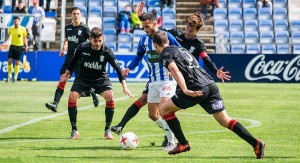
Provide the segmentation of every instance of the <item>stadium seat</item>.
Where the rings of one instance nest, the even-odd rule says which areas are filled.
[[[274,8],[273,13],[273,18],[274,20],[287,19],[287,13],[286,8]]]
[[[243,24],[242,20],[229,20],[229,30],[230,32],[239,31],[243,31]]]
[[[245,54],[245,45],[243,44],[234,44],[232,45],[231,46],[231,53],[234,54]]]
[[[268,31],[264,32],[260,32],[260,43],[264,44],[273,43],[274,41],[274,36],[273,31]]]
[[[160,0],[147,0],[147,6],[150,7],[160,7]]]
[[[263,44],[262,47],[262,54],[276,54],[276,48],[275,44]]]
[[[135,41],[132,45],[132,52],[136,52],[137,51],[138,43],[136,42]]]
[[[230,32],[230,43],[237,44],[244,43],[244,33],[242,32]]]
[[[174,8],[163,8],[162,11],[162,17],[163,21],[165,19],[176,19],[176,12]]]
[[[139,41],[141,37],[142,36],[146,34],[144,30],[140,30],[136,29],[133,31],[133,42],[139,42]]]
[[[272,19],[271,15],[272,15],[270,8],[266,8],[265,7],[258,9],[258,18],[259,20],[266,19]]]
[[[242,19],[242,9],[234,8],[230,9],[229,8],[228,14],[228,18],[229,20],[238,19]]]
[[[259,41],[259,36],[257,31],[251,31],[249,32],[245,32],[245,43],[248,44],[252,44],[260,42]]]
[[[74,4],[73,2],[74,6],[79,7],[86,6],[87,5],[86,0],[74,0]]]
[[[277,47],[277,54],[291,54],[290,51],[290,45],[288,44],[278,44]]]
[[[126,5],[130,5],[131,7],[132,1],[133,0],[118,0],[118,7],[125,7]]]
[[[132,44],[131,43],[119,42],[118,45],[118,52],[121,53],[131,52],[132,50]]]
[[[293,54],[300,54],[300,44],[296,44],[294,45],[293,46]]]
[[[102,6],[102,0],[89,0],[88,5],[89,3],[89,7],[94,6]]]
[[[133,34],[131,33],[119,33],[118,36],[118,42],[128,42],[126,43],[130,42],[131,43],[133,38]]]
[[[261,51],[260,46],[260,44],[249,44],[247,45],[246,46],[246,53],[249,54],[260,54],[260,49]]]
[[[258,21],[256,20],[245,20],[244,23],[244,30],[247,31],[258,31]]]
[[[242,0],[228,0],[228,9],[237,8],[242,8]]]
[[[116,27],[116,19],[114,18],[105,18],[107,17],[103,18],[103,30],[110,29],[115,29]]]
[[[57,21],[55,19],[51,18],[44,18],[43,23],[44,27],[41,32],[41,41],[55,41],[56,25]]]
[[[48,11],[50,12],[45,12],[45,17],[48,18],[56,18],[57,16],[57,12],[55,11]]]
[[[290,23],[290,31],[292,32],[296,31],[300,31],[300,20],[291,20]]]
[[[288,44],[289,42],[289,35],[288,31],[277,31],[279,32],[275,32],[275,42],[278,44]]]
[[[225,8],[217,8],[213,10],[213,14],[214,16],[213,15],[214,20],[222,20],[227,19],[227,9]]]
[[[91,30],[93,27],[98,27],[102,28],[102,18],[100,17],[89,17],[88,20],[88,26]]]
[[[7,5],[5,5],[3,9],[4,13],[12,13],[12,7]]]
[[[89,17],[102,17],[102,7],[100,6],[90,6],[88,12]]]
[[[243,16],[244,20],[252,20],[257,19],[257,12],[256,8],[244,8],[243,12]]]
[[[81,17],[80,19],[80,23],[81,22],[85,24],[87,24],[87,19],[85,17]]]
[[[225,20],[215,20],[214,23],[214,31],[217,32],[222,32],[220,33],[227,31],[228,31],[228,22],[225,18]]]
[[[171,20],[163,20],[162,27],[168,29],[172,29],[176,28],[176,21],[173,19],[169,19]]]
[[[273,24],[272,20],[259,20],[259,30],[260,32],[267,31],[273,31]]]
[[[220,0],[218,1],[219,5],[219,8],[227,8],[227,0]]]
[[[117,7],[112,6],[110,7],[105,7],[103,11],[103,18],[108,18],[106,17],[115,18],[117,17]]]
[[[78,6],[76,7],[80,8],[81,13],[82,17],[86,17],[87,15],[87,10],[86,6]]]
[[[274,20],[274,30],[275,32],[280,31],[288,31],[288,24],[287,20]]]
[[[273,7],[276,8],[286,8],[287,2],[287,0],[273,0],[272,3],[273,3]]]
[[[249,8],[256,8],[256,0],[243,0],[243,7],[244,9]]]
[[[116,42],[105,42],[104,44],[110,48],[113,52],[116,52],[117,50]]]
[[[288,8],[288,19],[289,21],[300,20],[300,8],[299,10],[300,6],[298,7],[292,8]],[[291,4],[290,6],[292,6]]]
[[[106,7],[117,7],[117,0],[103,0],[103,4],[105,10]]]
[[[292,32],[291,37],[291,43],[294,44],[300,44],[300,32],[298,31],[296,32]]]
[[[230,52],[230,45],[228,44],[230,39],[229,34],[229,32],[227,31],[224,32],[216,33],[216,36],[215,41],[216,47],[215,49],[216,53],[226,53]]]
[[[104,42],[116,42],[117,38],[116,40],[116,30],[114,29],[105,29],[103,30],[104,38]]]

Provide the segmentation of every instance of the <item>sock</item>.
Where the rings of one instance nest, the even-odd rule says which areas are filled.
[[[114,101],[109,101],[111,102],[106,102],[105,114],[106,118],[106,123],[105,130],[109,129],[112,122],[113,117],[114,113]]]
[[[20,65],[15,65],[14,70],[14,78],[16,82],[18,77]]]
[[[172,132],[173,132],[179,143],[179,144],[183,145],[187,143],[188,143],[188,142],[185,137],[181,128],[180,122],[179,121],[174,113],[169,113],[171,114],[167,114],[163,115],[165,120],[167,123]]]
[[[124,127],[130,119],[132,119],[139,111],[142,106],[138,100],[136,100],[127,110],[121,121],[118,125]]]
[[[65,89],[66,82],[59,82],[57,88],[55,92],[54,100],[54,104],[58,105],[61,98],[64,92],[64,87]]]
[[[255,148],[256,144],[256,140],[242,124],[237,121],[233,119],[229,122],[228,126],[229,127],[227,128],[231,130],[241,138],[243,139]]]
[[[9,65],[8,66],[8,79],[12,77],[12,74],[13,64]]]
[[[69,100],[68,105],[68,112],[70,121],[72,128],[72,130],[77,130],[77,124],[76,126],[77,120],[77,106],[76,102],[74,103],[75,102],[70,102]]]
[[[168,141],[168,142],[173,143],[174,143],[174,134],[173,134],[165,120],[163,120],[160,116],[155,122],[165,133],[167,137]]]

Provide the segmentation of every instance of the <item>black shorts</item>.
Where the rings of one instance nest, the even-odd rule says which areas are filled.
[[[68,68],[69,63],[70,63],[73,56],[68,54],[67,54],[63,64],[60,70],[60,75],[61,75],[65,73],[67,68]],[[77,65],[75,65],[74,71],[75,75],[75,77],[78,73],[77,74],[78,70]]]
[[[13,58],[15,60],[20,60],[22,54],[23,48],[23,46],[17,46],[11,45],[9,51],[8,58]]]
[[[96,94],[100,94],[105,91],[108,90],[112,90],[112,86],[111,82],[108,78],[93,82],[86,81],[81,78],[77,77],[76,77],[73,84],[71,88],[71,91],[75,91],[79,93],[80,94],[84,93],[89,92],[91,88],[94,88]]]
[[[212,114],[225,110],[225,107],[222,99],[220,95],[219,90],[216,84],[214,83],[212,84],[211,84],[202,88],[203,95],[199,97],[192,97],[185,95],[182,91],[176,92],[176,95],[175,95],[171,98],[173,103],[178,107],[182,109],[185,109],[193,106],[197,104],[199,104],[207,113]]]
[[[144,90],[143,90],[142,94],[148,94],[149,88],[149,82],[150,82],[149,80],[145,86]]]

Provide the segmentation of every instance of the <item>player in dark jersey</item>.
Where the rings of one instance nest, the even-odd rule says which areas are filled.
[[[265,143],[253,137],[245,127],[236,120],[233,119],[227,115],[224,104],[217,86],[212,78],[204,69],[200,67],[198,62],[191,54],[191,53],[184,48],[172,46],[169,46],[169,40],[163,32],[156,32],[153,36],[153,43],[155,48],[160,55],[160,61],[170,72],[178,84],[178,90],[175,95],[160,107],[160,112],[177,138],[179,143],[176,148],[168,152],[170,154],[176,154],[190,150],[190,146],[183,133],[179,121],[174,113],[182,109],[186,109],[195,105],[199,104],[207,113],[212,114],[215,119],[224,127],[226,127],[250,144],[254,149],[257,159],[260,159],[264,157],[264,153]],[[217,73],[222,73],[219,69]]]
[[[105,99],[106,103],[105,111],[106,121],[104,136],[106,139],[110,140],[114,139],[110,131],[110,126],[113,118],[114,110],[114,98],[113,94],[111,81],[109,80],[109,76],[106,71],[107,62],[115,69],[118,75],[120,83],[122,84],[123,91],[127,96],[133,97],[127,87],[125,79],[122,75],[122,73],[114,54],[107,46],[103,45],[103,38],[102,31],[99,27],[94,27],[91,32],[90,42],[85,42],[79,45],[76,50],[74,56],[70,62],[66,71],[62,76],[61,81],[65,81],[68,80],[74,70],[76,64],[78,67],[78,73],[71,88],[68,103],[68,110],[70,121],[72,127],[71,138],[73,140],[77,139],[79,135],[76,124],[77,118],[77,101],[81,93],[88,91],[92,88],[95,89],[95,93],[101,95]]]
[[[80,22],[81,14],[80,8],[76,7],[72,7],[72,23],[66,26],[65,27],[65,38],[64,42],[63,47],[59,54],[62,58],[64,55],[64,53],[67,49],[67,54],[65,58],[65,60],[61,68],[60,72],[60,76],[65,73],[67,67],[71,60],[74,55],[75,50],[78,45],[86,41],[87,41],[90,36],[90,30],[87,26]],[[65,84],[66,86],[66,81],[60,82],[62,81],[60,81],[57,86],[55,93],[54,100],[53,102],[45,103],[46,107],[54,112],[57,112],[58,105],[61,98],[64,92]],[[97,96],[93,91],[95,90],[91,90],[83,94],[83,96],[85,96],[90,93],[92,94],[94,106],[97,107],[99,103],[99,101]],[[75,68],[75,76],[77,73],[77,68]]]

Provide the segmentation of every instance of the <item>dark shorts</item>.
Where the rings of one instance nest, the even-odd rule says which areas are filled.
[[[13,58],[15,60],[20,60],[23,50],[23,46],[15,46],[11,45],[9,51],[8,58]]]
[[[185,95],[182,91],[178,92],[171,98],[173,103],[178,107],[182,109],[186,109],[195,105],[198,104],[208,113],[211,114],[213,114],[224,110],[225,108],[222,98],[221,98],[219,90],[215,83],[214,83],[212,84],[211,84],[202,88],[203,96],[197,97],[192,97]]]
[[[142,94],[148,94],[149,88],[149,80],[145,86],[144,90],[143,90]]]
[[[63,64],[60,70],[60,75],[61,75],[65,73],[67,68],[68,68],[69,63],[70,63],[73,56],[72,56],[68,54],[67,54]],[[77,65],[75,65],[74,71],[75,75],[75,77],[78,73],[77,74],[78,70]]]
[[[75,91],[79,93],[80,94],[84,93],[89,92],[91,88],[94,88],[96,94],[100,94],[105,91],[108,90],[112,90],[112,85],[110,80],[108,79],[104,79],[97,81],[93,82],[89,82],[82,79],[83,78],[76,77],[73,84],[71,88],[71,91]]]

